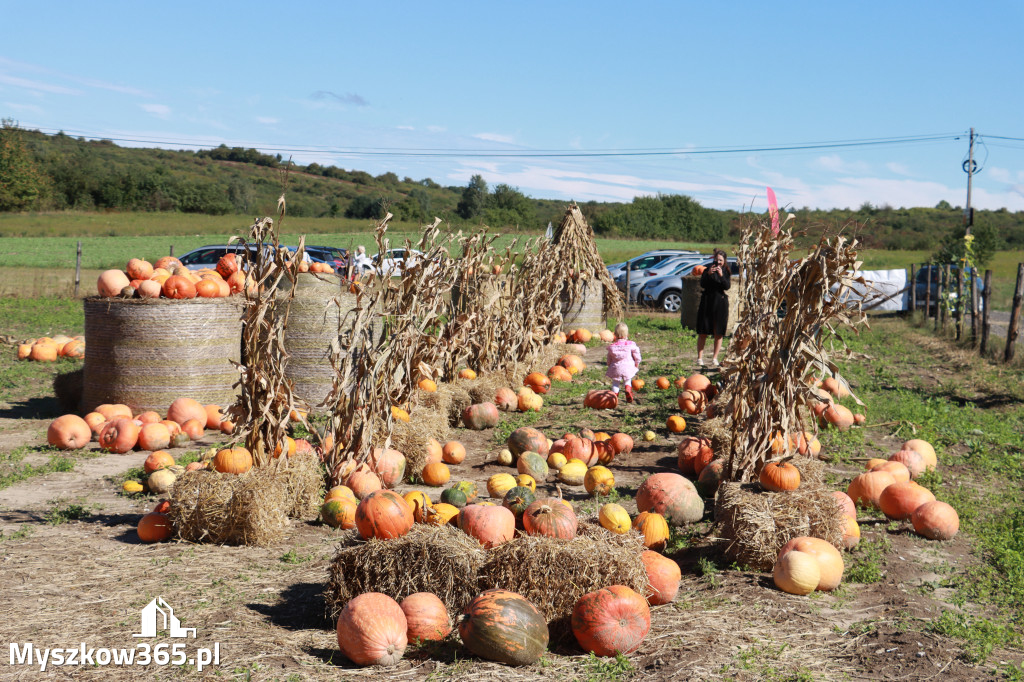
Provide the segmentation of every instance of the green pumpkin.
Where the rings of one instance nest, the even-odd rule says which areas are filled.
[[[463,508],[467,505],[468,501],[466,493],[457,487],[453,486],[443,490],[440,498],[441,502],[449,504],[459,509]]]
[[[471,504],[475,502],[478,496],[478,491],[477,484],[472,481],[459,481],[450,487],[460,490],[465,494],[467,503]]]
[[[516,486],[507,491],[502,503],[503,506],[513,512],[518,523],[520,521],[523,513],[530,504],[536,500],[535,495],[528,487],[520,486]]]

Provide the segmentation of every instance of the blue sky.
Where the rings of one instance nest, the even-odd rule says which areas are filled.
[[[118,144],[178,148],[226,145],[253,147],[297,160],[461,185],[478,172],[491,184],[505,182],[536,198],[628,201],[639,195],[682,192],[713,208],[764,210],[766,184],[790,207],[933,206],[942,199],[958,207],[966,203],[967,131],[973,126],[981,137],[975,149],[982,169],[974,177],[972,203],[978,208],[1024,210],[1024,40],[1024,3],[1016,2],[634,2],[317,2],[33,3],[0,1],[5,36],[0,45],[0,115],[33,129],[126,140]],[[883,139],[887,144],[776,151],[750,149]]]

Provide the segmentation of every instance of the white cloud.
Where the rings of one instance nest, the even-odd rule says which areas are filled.
[[[82,91],[66,87],[17,77],[4,74],[0,74],[0,83],[39,92],[43,92],[52,94],[71,95],[78,96],[84,94]]]
[[[171,109],[167,105],[157,104],[142,104],[138,105],[145,111],[161,119],[167,119],[170,117]]]
[[[447,129],[443,126],[431,125],[432,126],[427,126],[426,130],[431,133],[441,133],[446,132]]]
[[[862,162],[849,162],[845,160],[837,154],[821,156],[811,162],[811,167],[837,173],[865,173],[869,172],[869,164]]]
[[[259,123],[269,125],[273,125],[279,123],[279,119],[272,117],[266,117],[259,116],[255,119]]]
[[[395,127],[399,130],[408,131],[413,131],[416,129],[412,126],[400,125]]]
[[[474,138],[482,140],[507,144],[514,144],[515,140],[514,137],[496,133],[489,133],[485,132],[483,133],[478,133],[471,136]]]
[[[17,111],[22,111],[39,115],[43,115],[45,112],[43,108],[35,105],[10,102],[3,102],[5,108]]]
[[[890,162],[886,164],[886,168],[893,173],[898,175],[909,176],[912,174],[908,167],[903,164],[896,162]]]

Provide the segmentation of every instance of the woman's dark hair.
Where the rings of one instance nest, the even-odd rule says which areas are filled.
[[[717,248],[713,250],[713,259],[718,259],[716,258],[720,255],[725,259],[727,260],[727,256],[725,251]]]

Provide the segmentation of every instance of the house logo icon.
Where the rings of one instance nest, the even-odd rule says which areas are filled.
[[[156,597],[141,610],[141,633],[133,634],[133,637],[156,637],[159,630],[167,630],[171,638],[187,638],[191,632],[192,639],[196,637],[196,628],[182,628],[178,618],[174,616],[172,607],[161,597]]]

